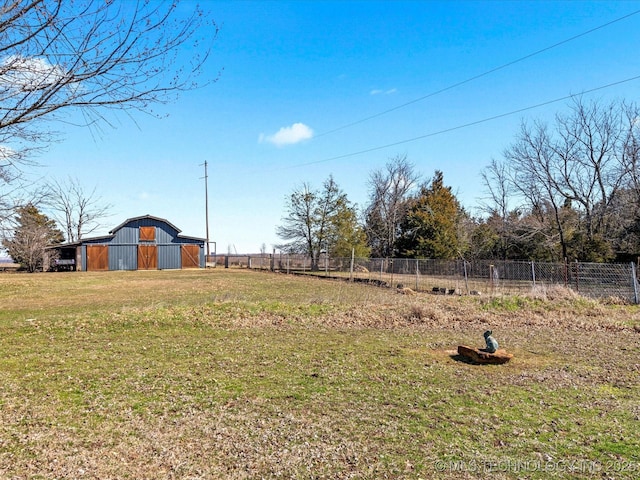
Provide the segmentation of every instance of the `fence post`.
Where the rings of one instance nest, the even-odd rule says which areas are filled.
[[[634,303],[637,304],[639,303],[638,294],[638,284],[637,280],[635,264],[634,262],[630,262],[631,264],[632,282],[634,293]]]
[[[350,266],[350,280],[352,283],[353,279],[354,263],[355,252],[355,249],[353,248],[352,247],[352,252]]]
[[[533,288],[537,287],[536,286],[536,282],[535,271],[534,261],[532,261],[531,264],[532,279],[533,283]]]
[[[491,264],[489,266],[489,282],[491,295],[495,294],[494,293],[494,266],[495,265]]]
[[[468,280],[467,264],[466,260],[463,260],[464,274],[465,285],[467,294],[468,295],[470,294]]]
[[[576,292],[579,292],[579,263],[577,259],[576,259],[575,263],[576,265],[575,274],[576,288]]]
[[[419,289],[419,274],[420,276],[419,267],[419,259],[416,259],[416,275],[415,286],[415,290],[418,291]]]

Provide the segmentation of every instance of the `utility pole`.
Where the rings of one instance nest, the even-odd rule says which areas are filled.
[[[208,199],[208,177],[207,168],[208,164],[205,159],[204,166],[205,173],[204,177],[205,183],[205,205],[206,227],[206,256],[205,265],[210,255],[209,234],[209,222]]]

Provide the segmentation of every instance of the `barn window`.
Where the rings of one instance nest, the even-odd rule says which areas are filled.
[[[139,240],[142,241],[155,241],[156,237],[156,227],[152,226],[147,226],[145,227],[140,227],[139,230]]]

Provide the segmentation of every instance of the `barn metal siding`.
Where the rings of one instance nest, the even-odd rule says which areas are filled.
[[[181,269],[181,254],[180,245],[158,245],[158,269]]]
[[[200,239],[193,238],[187,237],[177,237],[173,239],[173,243],[182,244],[196,244],[200,245],[201,248],[204,248],[204,240]]]
[[[109,236],[104,236],[106,237],[98,237],[94,238],[82,239],[82,245],[84,246],[88,244],[94,245],[101,244],[105,245],[110,243],[113,237]]]
[[[179,243],[195,243],[187,239],[178,237],[179,231],[173,228],[168,224],[157,219],[151,218],[141,218],[127,222],[115,231],[112,243],[123,244],[156,243],[157,245]],[[139,235],[140,227],[156,227],[156,236],[154,241],[148,242],[140,242]]]
[[[109,270],[136,270],[138,266],[137,263],[137,245],[117,245],[111,244],[109,247]]]

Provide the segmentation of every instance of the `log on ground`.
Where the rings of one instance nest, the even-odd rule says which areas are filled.
[[[476,348],[460,345],[458,348],[458,354],[473,361],[473,362],[481,364],[503,364],[508,362],[513,358],[513,354],[508,353],[504,350],[498,350],[493,353],[486,352]]]

